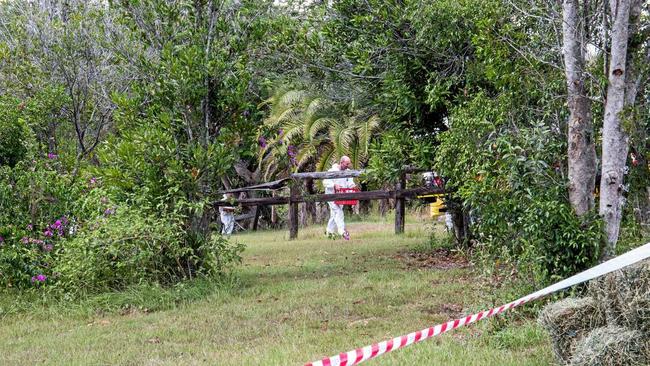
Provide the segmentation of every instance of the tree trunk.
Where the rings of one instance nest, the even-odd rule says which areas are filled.
[[[378,212],[380,216],[381,217],[385,217],[388,210],[390,206],[389,200],[387,199],[381,199],[379,202]]]
[[[616,244],[618,239],[622,214],[625,168],[628,149],[629,138],[621,123],[623,117],[622,113],[626,103],[625,95],[627,71],[628,40],[631,0],[610,0],[610,9],[612,13],[611,52],[606,103],[604,116],[602,144],[602,169],[600,191],[600,204],[599,211],[604,221],[605,227],[606,243],[602,258],[606,259],[615,255]]]
[[[465,243],[468,229],[468,225],[465,213],[463,209],[459,205],[458,209],[451,212],[453,225],[454,237],[455,240],[458,245],[462,245]]]
[[[569,200],[577,215],[581,216],[594,207],[594,201],[592,193],[594,189],[596,173],[596,156],[592,122],[590,101],[585,94],[584,47],[582,42],[584,30],[579,17],[579,6],[577,0],[564,0],[563,5],[563,51],[568,94],[568,106],[570,114],[568,126],[568,162]]]
[[[305,202],[300,204],[299,205],[299,223],[300,227],[307,227],[308,225],[308,214],[309,214],[308,210],[308,206],[310,203]]]
[[[461,200],[447,196],[445,199],[445,204],[447,211],[451,216],[453,227],[453,233],[455,241],[458,246],[469,246],[471,237],[469,208],[465,207]]]
[[[205,95],[201,102],[201,108],[203,112],[204,144],[206,148],[210,141],[210,125],[212,118],[212,107],[210,103],[213,95],[213,84],[211,81],[211,75],[207,72],[204,78]],[[213,1],[210,0],[207,7],[209,12],[209,18],[208,33],[206,38],[205,53],[205,65],[209,64],[212,42],[216,17],[217,13]],[[202,14],[199,10],[198,15]]]
[[[270,224],[272,228],[276,228],[278,223],[278,215],[276,206],[271,206],[271,211]],[[274,191],[272,191],[272,197],[274,197],[276,196],[276,192]]]
[[[288,217],[289,227],[290,232],[289,237],[290,240],[297,239],[299,223],[298,220],[298,203],[294,199],[299,196],[298,182],[294,180],[290,186],[290,196]]]
[[[306,205],[306,209],[308,213],[311,217],[312,223],[314,223],[318,222],[317,213],[316,202],[306,202],[305,205]],[[313,179],[306,179],[305,182],[305,189],[307,193],[311,195],[316,193]]]
[[[252,210],[254,216],[250,223],[249,229],[253,231],[257,231],[259,222],[259,219],[261,211],[261,207],[257,206],[254,206]]]
[[[400,234],[404,233],[405,223],[405,202],[404,198],[395,198],[395,234]],[[396,183],[395,190],[397,192],[399,192],[406,187],[406,179],[404,173],[401,174],[400,180]]]
[[[365,200],[360,200],[359,203],[359,214],[364,216],[369,214],[370,213],[371,201]],[[365,191],[368,189],[366,184],[363,183],[359,186],[361,186],[361,191]]]
[[[321,224],[326,222],[329,218],[329,207],[326,202],[318,202],[316,203],[317,211],[317,222]]]

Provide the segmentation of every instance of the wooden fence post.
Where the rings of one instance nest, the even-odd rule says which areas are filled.
[[[299,190],[298,181],[292,180],[290,183],[289,211],[288,215],[290,232],[289,237],[290,240],[297,238],[298,232],[299,223],[298,214],[298,203],[296,199],[299,197]]]
[[[254,216],[251,227],[252,231],[257,231],[258,227],[259,220],[261,209],[261,207],[259,206],[255,206],[254,209]]]
[[[400,192],[406,187],[406,175],[403,171],[400,176],[399,180],[396,184],[395,191],[396,194],[395,199],[395,234],[401,234],[404,232],[405,224],[405,198],[400,196]]]

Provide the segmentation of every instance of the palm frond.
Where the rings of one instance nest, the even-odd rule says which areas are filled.
[[[273,179],[271,178],[275,176],[276,169],[277,171],[277,166],[275,163],[271,162],[271,163],[267,165],[263,175],[265,181],[266,180],[267,181]]]
[[[323,118],[318,118],[312,121],[310,125],[306,126],[304,138],[306,140],[312,140],[316,139],[319,134],[324,131],[329,127],[337,123],[335,119],[327,117],[321,117]]]
[[[297,162],[297,166],[299,169],[310,162],[314,160],[318,152],[317,147],[305,143],[298,147],[298,152],[296,158]]]
[[[301,113],[300,109],[296,108],[286,108],[288,109],[278,110],[276,115],[271,115],[264,120],[264,124],[269,127],[278,127],[285,123],[289,123],[292,121],[301,119]]]
[[[370,143],[375,133],[379,132],[381,125],[381,120],[377,115],[373,115],[368,118],[362,121],[358,125],[358,135],[361,146],[365,146],[367,147]]]
[[[320,97],[316,96],[312,96],[304,99],[303,100],[304,111],[305,115],[310,116],[315,115],[319,113],[325,108],[326,101]]]
[[[348,124],[349,120],[344,121],[346,122],[339,122],[331,126],[330,131],[330,136],[338,154],[340,156],[348,154],[353,143],[356,138],[356,129],[354,125]]]
[[[357,139],[354,139],[354,141],[348,149],[348,155],[350,158],[354,169],[359,169],[360,163],[361,163],[360,158],[361,151],[360,147],[361,147]]]
[[[304,133],[303,132],[305,126],[302,120],[296,119],[288,122],[282,126],[284,134],[281,139],[288,144],[293,144],[295,145],[300,143]]]
[[[310,95],[306,90],[298,89],[292,89],[294,90],[289,90],[277,99],[277,105],[284,107],[290,107],[299,106],[303,104],[305,99]]]
[[[332,163],[333,164],[335,156],[335,150],[334,146],[330,144],[325,144],[321,149],[319,153],[319,158],[316,164],[316,171],[327,171]]]

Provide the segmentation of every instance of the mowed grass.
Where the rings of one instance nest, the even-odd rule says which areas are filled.
[[[298,240],[288,242],[286,230],[239,234],[233,238],[247,244],[243,265],[236,270],[237,283],[225,289],[215,290],[198,300],[182,304],[172,309],[153,312],[113,312],[106,315],[53,315],[51,311],[44,311],[40,316],[38,306],[28,313],[9,315],[3,319],[0,331],[0,365],[57,364],[68,365],[298,365],[427,327],[489,306],[502,299],[477,284],[471,268],[432,269],[412,267],[399,258],[401,253],[422,247],[427,242],[431,227],[424,223],[410,221],[403,236],[392,235],[392,222],[349,223],[352,241],[326,240],[321,226],[301,229]],[[535,321],[518,316],[516,310],[504,316],[519,319],[498,327],[489,319],[366,362],[370,365],[545,365],[553,363],[549,343]]]

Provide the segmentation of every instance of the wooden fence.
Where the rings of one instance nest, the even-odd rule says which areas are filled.
[[[364,200],[395,199],[395,234],[404,233],[405,219],[405,200],[422,195],[446,193],[444,189],[436,187],[423,187],[411,189],[406,189],[407,173],[414,173],[422,170],[410,168],[403,171],[393,190],[378,190],[348,193],[326,194],[305,194],[300,192],[299,180],[310,179],[328,179],[358,177],[364,172],[357,170],[351,170],[332,172],[316,172],[294,173],[289,177],[274,181],[246,187],[222,191],[219,193],[234,193],[261,190],[277,190],[289,186],[289,196],[279,196],[259,198],[235,199],[231,201],[216,201],[214,206],[228,206],[232,205],[255,206],[289,204],[289,210],[288,217],[289,221],[290,239],[297,238],[299,224],[298,215],[298,204],[306,202],[325,202],[341,200]],[[257,214],[260,210],[255,210]]]

